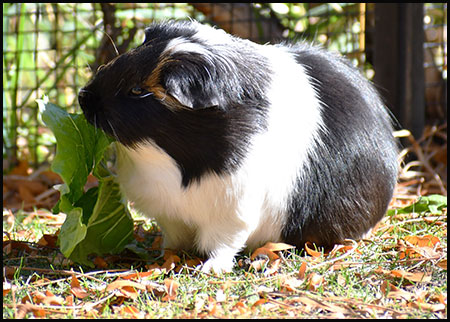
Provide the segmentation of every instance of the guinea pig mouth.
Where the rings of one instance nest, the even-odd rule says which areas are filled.
[[[79,92],[78,99],[86,119],[88,122],[97,128],[101,129],[108,134],[114,137],[117,141],[122,142],[118,136],[112,123],[107,119],[102,111],[99,107],[101,103],[100,98],[93,92],[83,87]]]
[[[99,104],[99,100],[96,97],[94,93],[90,91],[85,88],[81,88],[78,95],[78,100],[81,107],[87,120],[92,124],[97,127],[97,124],[95,124],[95,107]]]

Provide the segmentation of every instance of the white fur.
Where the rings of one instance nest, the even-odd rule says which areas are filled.
[[[253,218],[254,222],[258,222],[258,226],[247,241],[248,246],[256,247],[261,241],[278,238],[284,223],[289,194],[293,191],[295,182],[301,174],[301,167],[306,164],[307,153],[313,153],[314,145],[321,143],[316,141],[317,133],[322,127],[322,122],[320,114],[320,105],[315,92],[302,66],[298,65],[284,47],[262,46],[262,51],[270,60],[274,74],[268,96],[271,102],[268,118],[268,131],[254,137],[252,149],[244,165],[238,173],[247,184],[247,193],[251,196],[258,192],[253,208],[259,207],[260,213],[255,215],[261,218]]]
[[[171,40],[166,47],[162,54],[169,53],[173,53],[182,51],[183,52],[189,52],[198,53],[204,55],[208,55],[210,54],[208,50],[207,50],[201,45],[197,43],[194,43],[185,38],[181,37],[179,37]]]
[[[134,202],[134,207],[150,217],[154,217],[163,230],[165,247],[172,248],[197,249],[207,254],[209,258],[203,269],[219,272],[231,270],[234,257],[238,251],[246,247],[252,249],[268,241],[279,241],[281,232],[285,222],[288,197],[294,188],[295,181],[301,174],[301,168],[308,153],[312,153],[315,144],[321,144],[314,139],[321,127],[320,106],[313,87],[303,67],[297,64],[291,54],[283,47],[253,45],[259,47],[259,52],[267,57],[274,72],[268,96],[270,100],[267,131],[254,136],[247,156],[238,170],[232,174],[220,176],[213,174],[208,174],[183,189],[181,182],[181,172],[173,159],[153,143],[149,142],[134,150],[118,145],[118,179],[127,198]],[[179,38],[170,42],[166,50],[181,50],[202,52],[200,46],[186,43],[184,39]],[[208,33],[208,37],[223,37],[222,31],[201,27],[198,37]]]

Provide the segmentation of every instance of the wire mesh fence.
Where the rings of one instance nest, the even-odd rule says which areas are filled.
[[[431,118],[435,117],[445,119],[447,115],[447,24],[447,3],[426,3],[424,10],[424,34],[425,38],[424,47],[424,64],[426,109],[427,116]]]
[[[30,164],[37,166],[50,160],[54,151],[54,138],[39,120],[36,100],[44,95],[48,96],[50,101],[73,112],[80,112],[76,94],[89,79],[98,66],[142,42],[145,27],[152,22],[167,19],[193,19],[222,28],[235,35],[261,43],[306,40],[322,44],[329,49],[343,53],[371,79],[374,73],[372,64],[374,23],[373,4],[348,3],[344,4],[302,3],[219,3],[215,4],[193,3],[123,3],[117,4],[101,3],[3,3],[3,171],[7,170],[19,160],[27,159]],[[439,113],[446,113],[446,101],[442,97],[442,84],[446,86],[447,50],[446,40],[447,4],[426,4],[424,17],[426,37],[425,54],[425,71],[430,104]]]

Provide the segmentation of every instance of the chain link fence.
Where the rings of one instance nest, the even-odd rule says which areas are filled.
[[[144,38],[144,28],[152,22],[167,19],[193,19],[224,29],[228,32],[260,43],[305,40],[319,43],[330,49],[343,53],[372,80],[374,73],[373,62],[373,34],[375,30],[374,4],[347,3],[343,4],[303,3],[238,3],[232,4],[169,3],[3,3],[3,172],[15,165],[18,160],[26,160],[35,167],[50,161],[54,152],[54,138],[39,119],[36,99],[48,96],[50,101],[73,112],[80,112],[77,97],[78,91],[89,79],[98,66],[118,55],[141,43]],[[446,113],[446,100],[442,96],[443,83],[446,90],[447,50],[446,40],[447,4],[425,4],[425,66],[426,88],[432,108],[436,110],[432,115]]]

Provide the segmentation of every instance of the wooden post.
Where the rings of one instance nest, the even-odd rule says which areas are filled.
[[[374,66],[375,72],[374,81],[378,86],[389,107],[399,122],[401,128],[409,129],[417,139],[421,137],[425,122],[425,91],[423,57],[424,32],[423,27],[423,3],[376,3],[375,8]]]

